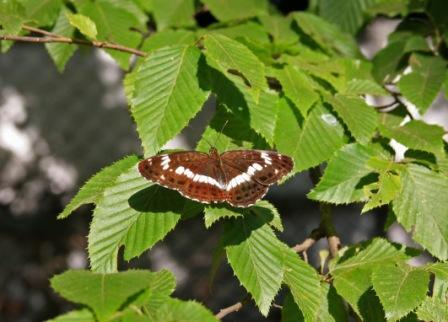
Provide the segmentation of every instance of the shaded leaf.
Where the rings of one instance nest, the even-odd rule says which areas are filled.
[[[195,5],[194,0],[173,0],[169,1],[163,0],[152,0],[153,5],[152,10],[157,26],[158,31],[166,29],[168,27],[178,27],[193,26],[195,23],[193,18],[195,11]]]
[[[440,259],[444,260],[448,259],[448,214],[445,209],[448,209],[448,198],[445,197],[445,192],[448,187],[448,178],[441,174],[432,171],[422,166],[413,164],[409,164],[402,174],[402,187],[397,197],[393,202],[393,209],[397,217],[398,222],[402,224],[408,231],[413,230],[413,238],[424,247],[432,254]]]
[[[135,96],[132,111],[146,156],[154,155],[170,139],[180,132],[191,118],[199,111],[207,98],[208,92],[200,88],[198,77],[198,66],[201,53],[196,47],[182,46],[174,46],[159,49],[150,54],[145,60],[138,70],[135,83]]]
[[[153,34],[150,38],[146,39],[141,49],[146,52],[150,52],[164,47],[172,46],[173,44],[180,45],[191,45],[196,41],[196,36],[193,31],[180,29],[174,30],[170,29],[166,29]]]
[[[349,95],[360,95],[367,94],[377,96],[390,96],[390,94],[382,87],[377,83],[372,80],[366,79],[353,79],[348,81],[347,86],[345,93]]]
[[[278,151],[287,155],[293,155],[295,151],[297,146],[297,141],[291,138],[299,138],[301,133],[301,128],[300,124],[303,120],[302,117],[295,106],[287,99],[283,96],[280,100],[279,104],[276,127],[274,135],[274,140],[276,148]]]
[[[361,212],[363,213],[380,206],[388,204],[393,200],[400,189],[400,178],[399,176],[389,172],[384,172],[379,175],[378,182],[374,184],[373,188],[376,190],[369,198],[369,200],[364,206]]]
[[[149,320],[152,322],[180,322],[185,321],[218,322],[219,320],[207,309],[202,305],[196,302],[192,301],[183,301],[171,298],[164,301],[157,309],[154,317]]]
[[[402,77],[398,83],[399,88],[404,97],[417,106],[417,107],[422,114],[427,110],[436,97],[440,90],[445,77],[446,69],[446,63],[442,58],[435,56],[426,56],[419,54],[413,54],[410,59],[410,64],[412,68],[412,72]]]
[[[76,209],[82,205],[92,203],[97,203],[106,188],[112,187],[119,176],[137,163],[139,159],[135,156],[129,156],[103,169],[87,181],[58,217],[58,219],[66,218],[68,216]]]
[[[379,83],[381,83],[393,80],[398,73],[403,67],[402,59],[404,54],[404,49],[406,45],[406,41],[397,41],[389,44],[375,55],[373,59],[373,65],[372,74]]]
[[[285,17],[280,15],[263,15],[258,17],[265,29],[273,38],[275,43],[279,44],[290,45],[299,41],[299,35],[293,30],[292,25],[292,18],[289,16]]]
[[[401,126],[392,127],[386,125],[380,126],[380,132],[386,137],[397,140],[400,143],[412,149],[425,151],[437,154],[443,153],[443,141],[444,129],[437,125],[430,125],[418,120],[413,120]]]
[[[373,107],[366,104],[364,100],[358,97],[342,95],[338,94],[334,97],[327,96],[327,100],[331,103],[336,112],[341,118],[347,126],[351,133],[357,141],[364,144],[368,143],[374,134],[378,124],[378,114]]]
[[[448,307],[447,303],[437,298],[426,297],[426,298],[419,308],[417,310],[417,315],[421,320],[428,321],[446,321],[448,318]]]
[[[447,282],[448,282],[448,262],[436,262],[438,263],[433,263],[426,266],[425,269],[435,274],[436,277]]]
[[[52,288],[65,298],[73,302],[89,306],[95,313],[98,320],[105,320],[117,311],[125,302],[129,297],[144,289],[149,287],[161,277],[165,278],[166,271],[154,273],[142,270],[129,270],[121,273],[105,274],[101,274],[83,270],[70,270],[51,278],[51,284]],[[170,279],[175,279],[172,275]]]
[[[345,146],[334,155],[330,161],[320,181],[308,195],[309,198],[316,200],[339,204],[344,203],[348,203],[356,201],[361,201],[365,199],[365,195],[362,188],[363,184],[362,179],[373,171],[367,162],[375,155],[374,149],[358,144],[350,144]]]
[[[64,69],[66,64],[76,50],[77,47],[73,44],[51,43],[44,44],[45,45],[51,57],[59,71],[62,72]],[[75,29],[70,24],[66,16],[66,9],[62,9],[59,15],[55,25],[52,32],[56,34],[68,37],[72,37]]]
[[[18,34],[21,29],[24,20],[26,15],[25,8],[19,1],[15,0],[11,0],[5,1],[0,2],[0,24],[2,28],[2,32],[4,32],[7,34],[14,35]]]
[[[58,16],[62,4],[62,0],[21,0],[20,2],[26,10],[27,19],[32,21],[41,26],[50,26],[54,23]]]
[[[256,16],[267,12],[268,6],[268,2],[265,0],[247,0],[243,1],[235,0],[201,0],[207,7],[216,18],[221,21],[225,21],[248,18]]]
[[[429,274],[421,269],[415,269],[404,263],[399,265],[384,265],[375,269],[372,275],[372,279],[373,287],[378,295],[383,306],[388,320],[397,320],[405,316],[420,304],[425,298],[428,289],[429,279]]]
[[[81,309],[79,310],[75,310],[59,316],[53,319],[47,320],[47,322],[95,322],[96,320],[94,315],[90,310],[86,309]]]
[[[237,218],[234,222],[226,224],[223,238],[228,260],[235,274],[241,283],[252,296],[260,311],[265,316],[268,314],[272,301],[279,290],[283,279],[282,251],[281,244],[270,227],[258,216],[250,215],[243,218]]]

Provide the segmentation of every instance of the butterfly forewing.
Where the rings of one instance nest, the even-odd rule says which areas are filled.
[[[224,177],[222,171],[219,167],[217,162],[213,162],[209,155],[204,153],[191,151],[187,152],[177,152],[169,154],[158,155],[139,162],[139,171],[145,178],[168,188],[177,190],[184,196],[197,201],[206,203],[215,202],[225,202],[227,194],[226,194]]]

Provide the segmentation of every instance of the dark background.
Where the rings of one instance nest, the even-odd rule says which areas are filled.
[[[69,62],[64,73],[59,74],[42,45],[17,44],[6,54],[0,55],[0,321],[42,321],[67,311],[73,307],[50,290],[48,279],[67,269],[87,268],[86,242],[92,207],[82,207],[65,220],[57,221],[56,217],[84,181],[103,167],[131,153],[141,154],[141,148],[127,108],[121,85],[123,74],[109,57],[99,51],[82,47]],[[122,268],[139,267],[154,270],[169,268],[176,276],[178,285],[174,296],[184,299],[197,299],[215,312],[242,299],[245,293],[226,263],[221,266],[211,291],[209,281],[212,253],[219,236],[219,224],[206,231],[201,217],[183,222],[162,242],[130,263],[122,263]],[[280,187],[272,189],[266,198],[275,204],[282,215],[285,231],[279,237],[292,246],[306,238],[319,222],[318,206],[304,197],[312,186],[306,172]],[[343,245],[353,243],[381,234],[385,218],[385,209],[360,216],[360,207],[337,207],[334,216]],[[211,99],[204,109],[182,134],[169,143],[169,147],[192,149],[214,110],[214,103]],[[395,26],[395,20],[378,19],[359,36],[359,41],[366,55],[370,55],[384,44],[385,34]],[[253,305],[247,305],[242,310],[227,317],[225,321],[259,321],[261,316]],[[306,9],[307,1],[278,1],[272,1],[283,12]],[[388,237],[403,242],[407,239],[399,226],[392,226]],[[318,250],[325,247],[325,241],[320,241],[309,254],[311,261],[318,266]],[[210,14],[200,14],[197,19],[201,26],[209,25],[214,19]],[[269,321],[280,320],[280,309],[272,308]],[[444,103],[439,100],[433,110],[437,113],[439,105]]]

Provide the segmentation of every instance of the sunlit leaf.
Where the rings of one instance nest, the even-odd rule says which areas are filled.
[[[70,24],[77,29],[88,38],[93,39],[95,39],[97,35],[97,29],[95,23],[88,17],[81,14],[73,14],[67,11],[65,14]]]
[[[235,0],[201,0],[207,7],[216,18],[221,21],[225,21],[248,18],[256,16],[267,12],[268,6],[268,2],[265,0],[247,0],[243,1]]]
[[[158,31],[168,28],[166,27],[174,27],[193,26],[195,22],[193,18],[195,9],[195,0],[172,0],[168,1],[164,0],[152,0],[153,5],[152,8],[156,22]]]

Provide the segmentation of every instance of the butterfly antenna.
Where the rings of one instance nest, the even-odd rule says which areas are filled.
[[[223,125],[214,143],[215,143],[214,146],[215,147],[217,143],[218,141],[219,143],[219,139],[227,124],[228,124],[228,120],[226,120],[226,121]]]

